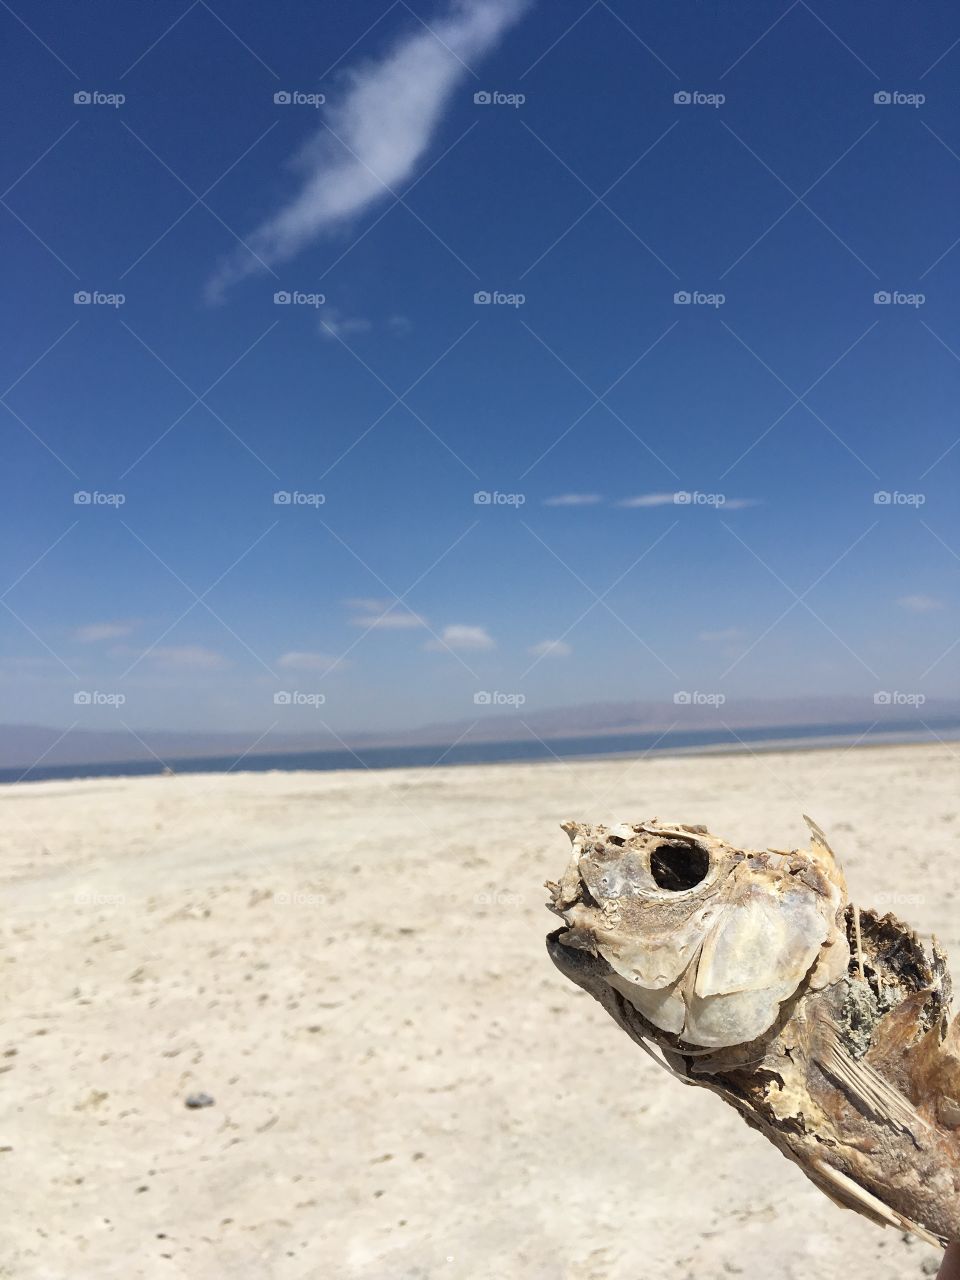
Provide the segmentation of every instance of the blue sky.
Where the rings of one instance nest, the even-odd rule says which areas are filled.
[[[960,393],[960,16],[950,5],[844,5],[658,6],[582,0],[257,5],[241,0],[83,6],[52,0],[40,10],[4,6],[8,132],[3,183],[5,543],[0,680],[6,722],[181,728],[377,728],[474,718],[477,690],[523,693],[528,708],[716,690],[731,698],[909,691],[956,695]],[[276,690],[323,691],[324,705],[276,708]],[[124,694],[123,707],[74,704],[77,690]]]

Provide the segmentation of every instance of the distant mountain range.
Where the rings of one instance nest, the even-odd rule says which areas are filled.
[[[691,700],[685,703],[645,702],[597,703],[538,711],[514,710],[502,712],[478,705],[476,718],[428,725],[404,732],[333,734],[322,730],[308,733],[272,731],[258,741],[259,731],[219,733],[137,729],[138,737],[126,731],[62,729],[31,725],[0,725],[0,768],[26,768],[40,761],[47,766],[218,758],[238,756],[253,748],[258,755],[299,753],[382,747],[551,740],[632,733],[664,733],[666,746],[671,732],[717,729],[750,730],[769,728],[773,737],[792,727],[825,726],[833,730],[877,724],[877,730],[924,723],[934,727],[960,724],[960,699],[930,699],[920,706],[900,701],[894,693],[888,703],[875,703],[872,696],[833,698],[732,700],[719,707]]]

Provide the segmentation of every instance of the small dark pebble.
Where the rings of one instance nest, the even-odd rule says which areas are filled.
[[[214,1098],[203,1092],[188,1095],[185,1100],[185,1106],[189,1109],[198,1109],[211,1106],[215,1104]]]

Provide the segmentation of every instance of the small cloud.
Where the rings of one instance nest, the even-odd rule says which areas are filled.
[[[281,655],[276,665],[284,669],[317,672],[315,671],[328,672],[339,662],[337,658],[322,652],[310,651],[292,651]]]
[[[396,611],[377,615],[366,615],[349,619],[352,626],[364,628],[394,630],[419,629],[427,625],[425,620],[418,615],[409,612]]]
[[[622,508],[649,508],[675,504],[675,494],[671,493],[649,493],[619,500],[615,505]]]
[[[550,507],[575,507],[596,505],[602,502],[602,496],[597,494],[579,493],[567,493],[544,499],[542,505]]]
[[[374,598],[368,597],[356,598],[348,598],[343,602],[349,609],[361,612],[378,613],[388,608],[391,602],[388,598]]]
[[[488,650],[495,647],[495,642],[484,627],[459,624],[455,624],[444,627],[439,638],[428,643],[427,648],[431,650],[453,649],[458,650]]]
[[[539,657],[562,657],[569,656],[572,652],[571,646],[562,640],[545,640],[531,647],[528,651],[531,655]]]
[[[898,606],[910,612],[921,613],[936,611],[943,607],[943,601],[932,596],[921,594],[915,594],[898,598],[896,602]]]
[[[749,498],[727,498],[722,505],[721,510],[727,511],[751,508],[762,504],[762,500]]]
[[[320,335],[328,340],[334,340],[358,333],[365,333],[370,331],[372,327],[371,322],[365,318],[357,317],[349,318],[343,317],[332,307],[326,308],[320,322]]]
[[[198,645],[186,645],[188,646],[156,647],[148,651],[144,656],[168,666],[183,668],[210,669],[223,666],[225,662],[222,654]]]
[[[417,629],[427,625],[426,620],[413,612],[399,601],[388,598],[349,598],[344,602],[354,615],[349,620],[351,625],[362,628],[375,628],[389,630]]]
[[[713,644],[726,644],[734,642],[741,639],[744,634],[741,629],[734,627],[724,629],[704,631],[699,634],[698,639],[703,642]]]
[[[350,624],[357,627],[372,629],[399,630],[422,628],[427,625],[425,619],[414,613],[401,603],[389,599],[367,598],[353,598],[344,602],[357,615],[350,619]]]
[[[411,332],[413,327],[412,322],[407,316],[399,314],[388,316],[387,326],[390,331],[397,336],[406,336]]]
[[[72,639],[80,643],[88,644],[103,641],[123,638],[128,636],[134,631],[134,624],[125,622],[104,622],[83,625],[75,629],[72,634]]]

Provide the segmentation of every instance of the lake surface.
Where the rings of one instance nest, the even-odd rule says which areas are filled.
[[[930,742],[960,739],[960,719],[934,720],[898,723],[894,728],[870,724],[828,724],[664,732],[637,732],[525,741],[461,743],[455,746],[429,745],[390,747],[365,747],[349,750],[174,759],[167,761],[176,773],[378,769],[543,761],[560,758],[636,755],[664,755],[711,750],[751,750],[804,749],[857,743],[892,743]],[[0,783],[111,776],[143,776],[160,774],[164,766],[153,760],[0,769]]]

